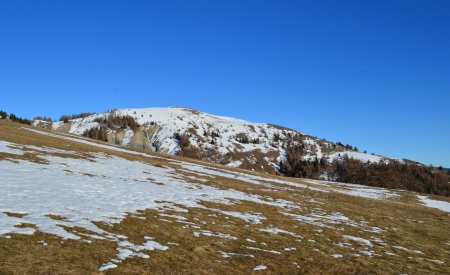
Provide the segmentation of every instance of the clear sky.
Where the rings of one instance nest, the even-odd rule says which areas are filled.
[[[261,0],[152,1],[37,1],[5,0],[0,2],[0,108],[28,119],[40,114],[57,118],[61,115],[88,111],[99,112],[113,108],[185,106],[216,114],[236,117],[256,122],[267,122],[288,126],[315,136],[354,145],[361,149],[393,157],[409,158],[429,164],[450,166],[450,1],[446,0],[300,1]]]

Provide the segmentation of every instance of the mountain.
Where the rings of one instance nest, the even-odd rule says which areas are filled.
[[[395,188],[445,196],[450,196],[450,174],[407,160],[390,158],[358,151],[355,147],[325,140],[285,127],[264,123],[254,123],[238,119],[208,114],[186,108],[176,107],[172,108],[155,108],[114,110],[97,114],[88,113],[62,117],[60,122],[50,122],[39,120],[34,121],[32,125],[45,127],[61,132],[85,136],[112,144],[181,156],[217,163],[231,167],[301,178],[320,179],[382,187]]]
[[[204,160],[214,160],[228,166],[275,173],[279,163],[285,156],[288,143],[295,140],[303,143],[305,147],[303,158],[311,160],[324,157],[330,162],[345,155],[366,162],[388,161],[389,158],[355,151],[353,147],[330,142],[323,139],[316,138],[292,129],[265,123],[254,123],[243,120],[209,114],[186,108],[172,107],[174,108],[155,108],[114,110],[107,112],[69,120],[65,123],[61,121],[53,123],[49,126],[47,122],[35,121],[33,125],[46,125],[57,131],[81,135],[94,128],[105,126],[107,131],[107,139],[109,143],[176,155],[182,153],[183,148],[177,135],[187,135],[190,147],[205,152]],[[101,120],[110,117],[122,117],[125,116],[131,117],[141,126],[134,129],[118,125],[102,123]]]
[[[9,119],[0,119],[0,274],[247,274],[251,273],[294,274],[449,274],[449,224],[450,202],[448,198],[397,190],[325,181],[281,177],[140,149],[123,147],[83,137],[13,122]],[[65,123],[68,129],[76,124]],[[126,124],[133,128],[133,123],[128,120]]]

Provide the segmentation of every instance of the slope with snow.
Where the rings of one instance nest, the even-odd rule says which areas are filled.
[[[69,124],[58,122],[53,123],[52,129],[79,135],[82,135],[85,131],[100,126],[95,120],[113,114],[119,116],[131,116],[142,126],[134,132],[130,129],[122,130],[109,129],[111,143],[119,144],[139,148],[143,148],[175,155],[180,151],[179,141],[173,137],[176,133],[187,134],[191,145],[205,150],[213,149],[220,154],[220,162],[233,167],[249,168],[260,171],[274,172],[278,164],[284,157],[286,144],[296,135],[300,136],[306,150],[305,160],[326,157],[330,161],[341,158],[345,154],[352,158],[367,162],[388,161],[388,158],[347,150],[327,141],[306,135],[297,131],[265,123],[255,123],[233,118],[207,114],[192,109],[173,107],[175,108],[155,108],[114,110],[106,113],[96,114],[83,118],[71,120]],[[249,141],[244,143],[239,140],[244,135]],[[35,125],[40,125],[39,120]]]
[[[231,171],[224,167],[206,165],[132,150],[76,137],[28,128],[23,128],[20,136],[32,135],[33,140],[42,139],[41,146],[4,140],[0,140],[0,236],[0,242],[21,242],[17,235],[34,236],[38,231],[61,238],[61,245],[67,240],[79,241],[95,247],[94,240],[114,243],[117,251],[102,262],[97,262],[97,270],[103,272],[126,267],[131,262],[152,260],[152,253],[168,253],[184,246],[177,243],[191,237],[189,244],[197,242],[203,247],[210,238],[212,247],[219,245],[211,257],[214,262],[226,261],[225,266],[234,258],[247,262],[245,271],[242,263],[234,267],[241,272],[268,270],[278,274],[278,268],[288,268],[292,274],[299,267],[291,261],[320,256],[321,261],[354,261],[355,257],[365,258],[367,262],[381,261],[395,268],[398,261],[414,261],[412,268],[424,268],[423,259],[438,271],[448,262],[440,251],[420,243],[409,243],[398,230],[401,225],[381,224],[372,215],[346,208],[327,201],[336,196],[343,201],[365,204],[375,202],[380,205],[394,205],[398,209],[409,209],[399,200],[403,193],[380,188],[315,181],[309,182],[268,177],[241,171]],[[151,222],[167,223],[185,232],[175,240],[167,241],[145,234],[140,242],[131,240],[136,230],[116,232],[112,228],[132,216],[139,220],[149,219],[141,211],[153,210],[157,218]],[[418,204],[425,213],[422,218],[432,215],[441,215]],[[66,149],[60,143],[70,146],[83,146],[83,152]],[[56,139],[59,146],[53,147],[44,138]],[[39,245],[46,245],[48,241],[39,241]],[[310,253],[296,257],[296,253]],[[0,258],[6,256],[0,250]],[[195,248],[191,253],[202,251]]]

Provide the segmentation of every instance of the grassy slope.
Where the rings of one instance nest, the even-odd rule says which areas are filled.
[[[179,244],[165,251],[152,251],[149,259],[133,258],[104,273],[119,274],[165,273],[216,274],[250,273],[256,265],[262,264],[268,267],[265,273],[279,274],[328,273],[343,274],[362,273],[387,274],[419,274],[450,274],[450,217],[448,213],[420,205],[412,193],[404,192],[400,200],[377,200],[360,198],[332,192],[325,193],[307,189],[291,187],[287,190],[270,190],[266,187],[217,176],[213,178],[195,175],[199,178],[209,179],[204,184],[225,188],[231,188],[242,191],[291,201],[301,206],[297,214],[306,214],[318,208],[328,213],[337,211],[357,222],[366,221],[370,224],[387,230],[382,233],[365,232],[359,227],[344,225],[333,225],[329,229],[293,220],[285,215],[279,215],[279,208],[244,201],[233,205],[214,204],[214,208],[232,211],[261,213],[267,218],[260,224],[246,224],[242,220],[212,212],[207,209],[191,208],[188,213],[173,213],[184,216],[191,222],[198,223],[203,220],[202,229],[234,235],[239,239],[233,240],[203,236],[195,237],[192,233],[198,230],[170,218],[161,219],[157,211],[149,210],[130,215],[117,225],[98,224],[110,232],[128,236],[130,241],[142,244],[144,236],[152,236],[160,243],[174,242]],[[91,239],[92,243],[72,240],[63,240],[52,235],[36,233],[30,236],[13,234],[11,239],[0,238],[0,274],[20,274],[51,273],[82,274],[97,273],[98,267],[116,254],[116,243]],[[129,159],[141,161],[153,165],[163,165],[177,168],[177,164],[163,159],[151,159],[36,134],[23,130],[21,125],[0,121],[0,139],[20,144],[52,147],[62,149],[89,152],[99,151]],[[364,249],[364,245],[349,241],[351,248],[342,248],[334,245],[342,241],[343,234],[366,238],[381,237],[388,246],[374,245],[372,250],[381,256],[370,257],[366,256],[357,257],[350,255]],[[300,239],[285,234],[272,234],[256,230],[272,226],[304,236]],[[256,258],[242,257],[222,258],[218,251],[251,254]],[[282,252],[278,254],[246,249],[245,245]],[[393,249],[395,245],[421,251],[424,255]],[[39,161],[39,155],[31,152],[21,157],[32,161]],[[0,153],[0,159],[18,157]],[[342,254],[343,258],[330,258],[330,254]],[[385,255],[385,251],[395,252],[398,256]],[[283,251],[287,247],[296,247],[294,251]],[[49,245],[38,244],[38,240],[45,240]],[[429,260],[439,260],[445,263],[439,264]],[[252,239],[257,243],[249,243],[246,238]],[[261,174],[265,178],[270,182],[270,176]],[[288,179],[294,182],[303,182],[298,179]],[[211,202],[203,205],[211,207]],[[243,173],[252,173],[238,170]]]

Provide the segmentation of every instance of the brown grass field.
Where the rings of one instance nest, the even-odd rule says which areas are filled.
[[[222,189],[231,189],[271,199],[288,201],[299,207],[289,210],[291,214],[306,216],[316,212],[328,217],[334,213],[342,213],[350,222],[337,222],[323,217],[314,223],[296,220],[287,215],[280,214],[280,207],[248,201],[236,201],[233,205],[204,201],[199,203],[204,207],[181,207],[188,210],[182,213],[169,210],[162,212],[152,208],[127,214],[126,218],[115,224],[95,222],[98,227],[110,233],[127,236],[130,242],[138,244],[144,242],[144,236],[152,236],[158,243],[170,247],[166,251],[155,250],[148,253],[150,259],[134,258],[126,259],[115,268],[106,270],[106,274],[320,274],[450,274],[450,213],[422,205],[413,192],[399,192],[400,196],[394,199],[375,199],[353,196],[334,191],[344,187],[320,186],[329,192],[317,191],[315,184],[299,179],[290,179],[229,168],[182,158],[147,152],[144,153],[161,158],[151,158],[34,133],[25,129],[31,127],[0,120],[0,141],[7,141],[24,146],[25,155],[0,153],[0,163],[21,160],[47,165],[40,151],[25,146],[47,147],[77,152],[81,154],[46,153],[65,158],[79,158],[94,162],[89,155],[93,152],[100,152],[158,167],[169,167],[175,169],[177,176],[202,185],[212,186]],[[33,235],[11,233],[0,237],[0,274],[100,274],[99,267],[117,254],[117,244],[113,241],[84,237],[80,240],[64,239],[56,235],[41,232],[37,230]],[[220,176],[203,175],[182,169],[180,161],[195,163],[213,169],[219,169],[241,174],[261,177],[261,185],[251,184],[242,180]],[[265,218],[259,223],[250,223],[215,210],[260,213]],[[231,239],[202,235],[198,237],[193,234],[199,230],[229,234],[237,238]],[[371,247],[357,241],[346,239],[345,235],[355,236],[371,241]],[[92,233],[83,228],[65,227],[68,232]],[[286,231],[278,234],[261,231],[268,228],[278,228]],[[281,183],[274,180],[279,180],[306,185],[311,189]],[[20,218],[25,214],[3,211],[5,215]],[[252,271],[256,265],[265,265],[267,269],[259,271]],[[243,254],[223,258],[222,252]],[[19,224],[24,227],[37,228],[32,224]],[[166,215],[184,216],[183,220]],[[380,228],[381,232],[373,232],[372,227]],[[52,219],[66,219],[55,214]],[[448,202],[448,198],[434,197]],[[134,152],[145,152],[134,149],[128,149]]]

